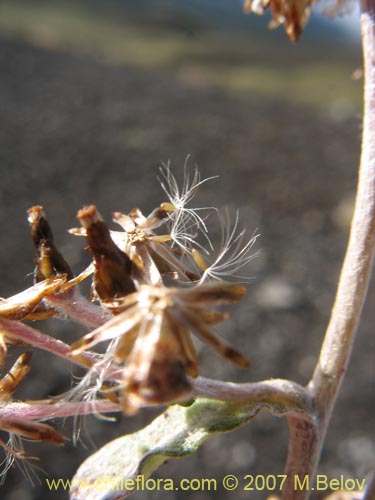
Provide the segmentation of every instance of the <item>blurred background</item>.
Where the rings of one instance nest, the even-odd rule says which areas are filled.
[[[269,17],[244,16],[241,1],[214,0],[106,0],[1,0],[0,7],[0,217],[2,236],[0,251],[0,296],[6,297],[32,284],[33,256],[25,210],[36,203],[45,207],[57,244],[77,274],[88,262],[83,241],[65,232],[76,225],[76,212],[83,204],[94,203],[109,222],[112,210],[127,212],[137,206],[147,213],[166,198],[156,178],[160,163],[170,161],[172,170],[181,183],[185,160],[190,154],[189,166],[197,164],[203,177],[220,176],[203,185],[193,205],[225,207],[234,215],[239,208],[241,226],[261,234],[255,249],[260,251],[246,271],[251,280],[246,298],[233,309],[232,317],[219,331],[251,359],[250,370],[241,370],[225,362],[205,346],[200,350],[201,372],[204,376],[234,381],[253,381],[278,376],[306,384],[312,374],[329,315],[347,239],[355,189],[361,131],[362,91],[358,14],[337,22],[314,13],[299,44],[292,45],[282,29],[268,30]],[[374,310],[372,285],[349,369],[340,393],[318,471],[336,479],[340,474],[363,480],[374,466]],[[194,456],[164,465],[154,477],[193,478],[221,478],[227,474],[282,474],[288,440],[286,422],[265,413],[237,432],[211,438]],[[67,492],[49,492],[44,484],[45,472],[52,478],[71,478],[80,463],[96,448],[121,435],[140,429],[162,410],[148,408],[132,419],[117,415],[116,423],[87,418],[82,426],[82,444],[72,446],[72,422],[54,422],[69,440],[63,449],[44,444],[25,443],[28,456],[39,456],[36,472],[42,482],[33,486],[18,467],[10,470],[0,492],[2,500],[68,499]],[[35,351],[30,374],[15,395],[20,399],[42,399],[70,389],[74,372],[65,362]],[[233,498],[234,492],[164,492],[136,493],[137,498],[190,499]],[[76,324],[53,320],[36,326],[70,343],[84,333]],[[221,236],[217,223],[212,218],[212,238]],[[10,367],[18,351],[12,348],[8,361]],[[248,498],[248,492],[236,491],[236,498]],[[260,499],[267,495],[254,492],[251,498]],[[313,498],[319,500],[325,493],[320,491]]]

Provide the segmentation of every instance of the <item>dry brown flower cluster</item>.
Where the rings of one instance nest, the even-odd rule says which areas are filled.
[[[85,237],[93,263],[75,278],[70,267],[56,246],[43,207],[35,205],[27,211],[35,253],[34,286],[21,293],[0,302],[0,363],[5,367],[8,344],[24,342],[25,338],[17,332],[22,321],[69,315],[94,329],[67,349],[66,356],[87,369],[87,373],[68,395],[62,395],[61,401],[77,400],[94,401],[105,398],[120,406],[125,413],[132,414],[145,405],[157,405],[192,400],[193,394],[190,379],[198,376],[199,370],[196,348],[191,336],[192,332],[227,359],[241,367],[248,367],[248,360],[213,330],[213,326],[228,318],[228,313],[214,309],[219,305],[237,302],[246,294],[243,286],[223,280],[228,274],[238,277],[238,273],[253,257],[251,249],[256,237],[246,238],[245,231],[238,231],[238,215],[231,227],[225,217],[221,219],[223,231],[222,246],[208,264],[213,251],[203,210],[217,216],[217,209],[195,209],[188,206],[202,182],[197,168],[190,177],[186,170],[181,190],[167,165],[161,168],[161,184],[168,199],[146,217],[137,207],[126,215],[115,211],[112,219],[121,226],[121,231],[110,230],[94,205],[83,207],[76,215],[82,227],[69,230],[72,234]],[[0,444],[8,453],[8,465],[15,459],[24,457],[22,445],[13,441],[22,437],[62,444],[64,438],[47,424],[34,421],[3,421],[0,417],[0,429],[11,432],[13,442]],[[12,400],[12,394],[30,369],[31,350],[22,355],[0,382],[0,406]],[[92,277],[91,301],[98,303],[92,317],[90,303],[81,296],[77,286],[81,281]],[[108,343],[104,354],[93,353],[90,349],[104,341]],[[38,348],[33,339],[42,334],[28,327],[31,332],[29,342]],[[80,302],[84,314],[71,313]],[[198,241],[199,237],[209,246],[209,251]]]
[[[286,33],[290,40],[294,42],[298,41],[309,18],[313,7],[316,5],[320,11],[330,17],[339,16],[345,14],[353,9],[355,2],[351,0],[244,0],[243,8],[245,13],[253,12],[262,16],[267,9],[271,9],[272,20],[269,25],[270,28],[274,28],[280,25],[284,25]]]

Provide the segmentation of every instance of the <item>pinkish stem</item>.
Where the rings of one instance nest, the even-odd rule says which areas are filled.
[[[315,372],[308,386],[315,408],[317,428],[306,425],[299,418],[289,417],[290,439],[287,463],[285,472],[289,475],[291,480],[285,484],[283,491],[283,500],[303,500],[309,497],[309,491],[293,488],[294,479],[297,475],[301,479],[308,477],[311,485],[313,483],[325,436],[338,393],[349,362],[355,336],[368,289],[375,247],[375,0],[361,0],[361,22],[365,77],[363,133],[361,158],[357,193],[348,246],[339,281],[335,301]]]
[[[51,400],[36,401],[30,402],[14,402],[0,403],[0,420],[26,419],[27,420],[47,420],[55,418],[64,418],[72,416],[85,415],[96,413],[103,413],[116,412],[121,410],[120,406],[106,399],[103,399],[90,402],[74,402],[62,400],[57,401]]]
[[[82,358],[70,356],[70,346],[61,341],[43,333],[18,321],[9,320],[0,318],[0,323],[1,331],[5,336],[11,340],[24,342],[25,343],[49,352],[67,360],[71,363],[87,368],[88,364],[90,365],[95,358],[95,355],[88,353],[83,353],[81,357]]]
[[[300,412],[304,415],[306,419],[310,419],[313,411],[310,394],[306,389],[298,384],[288,380],[278,379],[274,379],[252,383],[243,383],[241,384],[226,382],[199,377],[196,379],[189,379],[192,385],[196,396],[226,401],[250,403],[258,404],[261,403],[269,404],[269,410],[272,414],[273,407],[276,413],[280,414],[279,410],[283,408],[288,412]]]
[[[73,293],[69,293],[70,291],[60,294],[54,294],[45,298],[46,301],[50,303],[63,313],[82,324],[83,324],[89,327],[96,328],[104,324],[111,317],[107,310],[90,302],[84,297],[81,294],[76,288]]]

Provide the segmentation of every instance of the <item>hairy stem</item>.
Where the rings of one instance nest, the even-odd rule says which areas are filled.
[[[247,404],[256,406],[262,403],[272,413],[279,416],[284,414],[293,415],[301,414],[306,425],[313,426],[311,400],[305,388],[287,380],[276,379],[253,383],[238,384],[211,380],[200,377],[192,382],[196,396]],[[74,402],[63,400],[50,400],[26,402],[7,402],[0,405],[0,420],[19,418],[30,420],[46,420],[54,418],[63,418],[71,416],[86,415],[94,413],[104,413],[121,411],[121,406],[106,399],[100,399],[88,402]]]
[[[375,245],[375,0],[361,0],[361,22],[365,77],[363,133],[361,158],[357,193],[348,246],[341,273],[334,305],[316,368],[308,387],[314,402],[318,425],[318,432],[314,434],[308,429],[301,433],[301,424],[298,418],[288,419],[291,437],[286,468],[286,473],[292,476],[309,477],[311,482],[314,478],[325,436],[337,395],[349,362],[353,343],[367,291],[370,277]],[[301,500],[309,497],[309,493],[303,490],[293,490],[290,481],[283,490],[283,499],[288,500]],[[299,434],[309,448],[309,453],[300,445]]]
[[[279,409],[281,405],[288,412],[302,412],[308,420],[312,417],[312,407],[310,395],[306,389],[298,384],[287,380],[277,379],[262,381],[254,383],[247,383],[239,384],[208,379],[201,377],[191,380],[191,382],[196,396],[221,400],[226,401],[240,402],[257,404],[262,403],[269,405],[269,409],[272,414],[272,407]]]
[[[9,320],[0,318],[0,330],[9,340],[22,342],[46,351],[65,359],[72,363],[85,368],[90,367],[96,356],[91,353],[83,353],[79,356],[70,356],[70,346],[61,341],[41,332],[18,321]]]
[[[84,297],[81,294],[77,289],[75,289],[72,297],[68,294],[54,294],[45,298],[46,301],[50,303],[63,313],[75,320],[89,327],[97,328],[105,323],[110,317],[109,313],[103,308],[90,302]]]
[[[52,400],[47,400],[28,402],[8,402],[5,404],[0,404],[0,420],[11,420],[15,418],[30,420],[47,420],[55,418],[64,418],[72,416],[95,414],[102,414],[112,412],[121,411],[121,407],[117,404],[105,399],[88,402],[73,402],[62,400],[56,401]]]

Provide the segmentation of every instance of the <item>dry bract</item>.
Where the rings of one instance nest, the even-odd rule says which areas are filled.
[[[34,244],[36,265],[35,274],[35,282],[42,281],[52,276],[66,274],[68,281],[74,276],[69,266],[55,245],[53,239],[53,235],[48,222],[46,218],[44,210],[42,206],[33,206],[28,211],[28,219],[30,226],[32,239]]]

